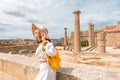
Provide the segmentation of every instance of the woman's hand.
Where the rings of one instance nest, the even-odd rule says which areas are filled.
[[[45,40],[46,36],[45,33],[41,33],[42,40]]]

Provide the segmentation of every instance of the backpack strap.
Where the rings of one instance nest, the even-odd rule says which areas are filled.
[[[48,42],[47,41],[43,41],[42,44],[42,49],[45,53],[45,48],[44,47]]]

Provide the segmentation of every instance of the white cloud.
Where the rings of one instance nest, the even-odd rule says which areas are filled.
[[[78,9],[81,10],[82,13],[80,14],[81,28],[82,30],[86,30],[89,22],[93,22],[93,23],[98,26],[95,27],[99,27],[101,26],[106,24],[104,23],[110,24],[110,25],[115,23],[116,21],[120,19],[120,14],[119,16],[120,11],[119,11],[120,9],[119,4],[120,6],[119,0],[111,0],[106,2],[106,0],[92,0],[94,1],[88,0],[69,0],[71,1],[66,0],[60,1],[62,0],[18,0],[10,0],[12,1],[6,0],[0,0],[1,4],[0,5],[0,16],[1,14],[0,21],[0,27],[3,27],[4,25],[4,30],[5,30],[4,35],[7,37],[18,36],[22,37],[23,34],[23,36],[24,38],[29,35],[30,36],[25,38],[33,38],[32,34],[31,36],[31,23],[33,22],[37,24],[38,26],[42,25],[46,25],[49,30],[50,33],[49,34],[51,38],[59,38],[64,36],[63,31],[65,26],[66,27],[68,28],[68,35],[70,35],[71,31],[75,30],[74,29],[73,16],[73,11]],[[24,33],[22,34],[14,34],[18,31],[18,32],[20,31]],[[16,32],[12,32],[8,30],[12,30],[13,28]],[[3,29],[3,28],[0,28],[1,29]],[[1,34],[0,36],[1,38]],[[61,34],[58,34],[59,33]]]

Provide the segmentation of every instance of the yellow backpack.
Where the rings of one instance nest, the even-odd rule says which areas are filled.
[[[56,52],[55,56],[49,56],[46,52],[44,46],[45,46],[47,42],[45,41],[43,41],[42,44],[42,49],[44,52],[46,59],[49,63],[51,68],[55,70],[59,69],[60,67],[60,60],[61,62],[60,57],[58,50],[56,48]]]

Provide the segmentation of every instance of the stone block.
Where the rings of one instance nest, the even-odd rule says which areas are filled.
[[[102,32],[101,32],[97,34],[97,41],[101,41],[105,40],[105,34]]]
[[[26,49],[22,49],[24,50],[19,50],[20,55],[21,54],[28,53],[30,52]]]
[[[29,53],[35,53],[36,50],[30,50]]]
[[[120,44],[116,45],[115,46],[114,44],[113,49],[120,49]]]
[[[35,78],[37,75],[39,71],[39,69],[33,67],[27,66],[26,71],[27,72],[26,75],[27,80],[35,80]]]
[[[97,46],[100,47],[104,47],[105,45],[106,44],[102,41],[97,41]]]
[[[3,71],[6,73],[10,74],[10,75],[15,77],[19,79],[20,80],[27,80],[25,79],[26,73],[26,66],[24,65],[22,65],[18,63],[6,61],[4,61],[3,64]]]
[[[61,73],[58,72],[57,75],[57,80],[77,80],[77,77],[67,74]]]
[[[0,71],[0,80],[13,80],[12,76],[9,74],[5,73],[2,71]]]
[[[2,60],[0,58],[0,71],[2,71]]]
[[[69,46],[67,46],[66,45],[65,50],[69,50]]]
[[[105,47],[97,47],[97,51],[100,53],[105,53],[106,51]]]
[[[9,52],[9,54],[17,54],[17,52],[16,51],[13,51]]]
[[[69,51],[72,51],[72,47],[70,45],[69,47]]]

